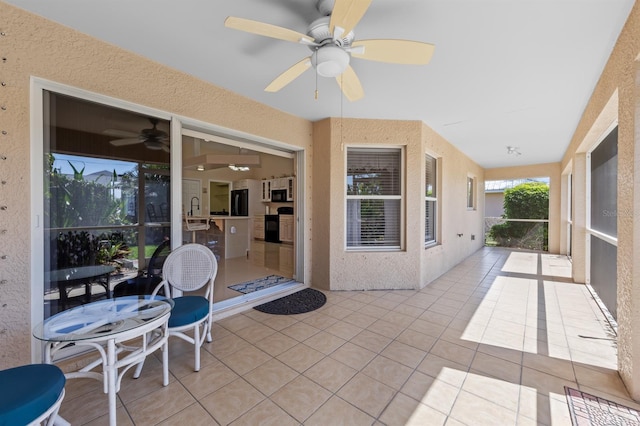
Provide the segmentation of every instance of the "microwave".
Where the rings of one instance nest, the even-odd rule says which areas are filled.
[[[272,190],[271,193],[271,201],[274,202],[286,202],[287,200],[287,190],[285,189],[279,189],[277,190]]]

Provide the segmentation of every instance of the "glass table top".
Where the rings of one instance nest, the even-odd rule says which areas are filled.
[[[164,297],[144,295],[145,296],[129,296],[102,300],[79,306],[59,313],[49,318],[35,327],[32,335],[39,340],[61,342],[87,340],[99,338],[107,338],[112,335],[129,331],[170,313],[173,306],[173,301]]]

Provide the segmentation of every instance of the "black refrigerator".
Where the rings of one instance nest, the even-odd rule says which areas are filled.
[[[249,207],[248,204],[248,189],[241,189],[237,190],[231,190],[231,216],[248,216]]]

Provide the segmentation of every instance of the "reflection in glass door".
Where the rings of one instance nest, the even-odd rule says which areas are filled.
[[[61,94],[45,91],[44,96],[44,204],[44,318],[66,309],[95,300],[111,296],[115,286],[137,276],[157,246],[170,235],[170,217],[169,122]]]

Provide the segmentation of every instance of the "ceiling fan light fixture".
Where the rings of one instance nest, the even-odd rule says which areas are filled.
[[[160,141],[156,140],[148,140],[144,141],[144,144],[148,149],[153,150],[159,150],[163,149],[164,144]]]
[[[342,74],[346,70],[349,65],[350,56],[346,51],[339,47],[334,45],[326,45],[317,49],[311,56],[311,61],[317,72],[320,76],[327,77],[336,77]]]

